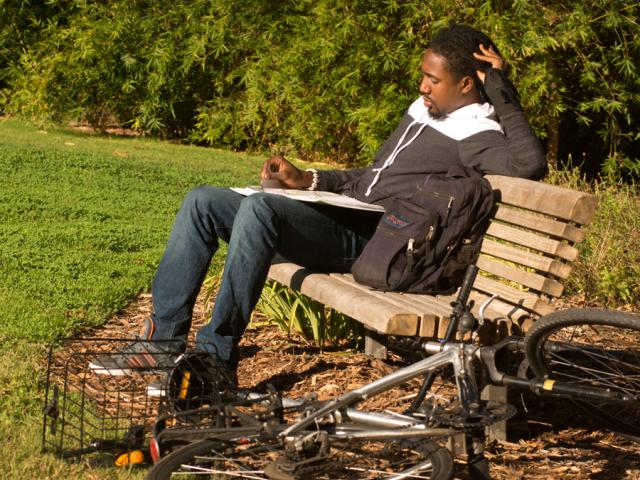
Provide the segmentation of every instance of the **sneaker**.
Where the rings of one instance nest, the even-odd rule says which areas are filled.
[[[125,347],[119,352],[111,354],[98,355],[89,363],[89,368],[98,374],[117,376],[130,374],[133,371],[143,371],[152,372],[165,371],[172,367],[179,354],[178,352],[162,348],[157,342],[143,341],[135,341]]]
[[[147,395],[150,397],[165,397],[167,393],[166,386],[166,379],[162,380],[162,379],[151,380],[147,386]]]
[[[180,357],[175,362],[175,366],[168,374],[172,379],[171,385],[176,384],[179,380],[180,385],[186,387],[185,380],[183,379],[185,372],[189,372],[189,379],[193,378],[196,382],[205,383],[213,382],[217,378],[222,381],[225,386],[229,388],[237,388],[237,371],[226,362],[221,361],[214,355],[206,356],[202,353],[195,354],[191,353]],[[168,382],[167,378],[163,378],[153,380],[147,384],[147,395],[150,397],[166,397],[169,393]]]

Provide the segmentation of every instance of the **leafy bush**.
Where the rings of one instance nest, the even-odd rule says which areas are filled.
[[[19,59],[15,53],[5,61],[12,66],[3,74],[11,86],[4,90],[9,111],[49,119],[83,118],[97,125],[115,121],[158,134],[235,148],[266,147],[285,152],[292,150],[305,157],[324,156],[351,164],[367,162],[417,92],[420,52],[432,34],[448,22],[466,22],[492,35],[513,67],[513,76],[536,131],[548,141],[551,162],[578,159],[584,168],[612,178],[640,174],[640,160],[633,144],[640,138],[638,75],[640,43],[639,4],[616,0],[529,1],[474,0],[461,4],[455,0],[370,2],[361,0],[205,1],[145,1],[75,2],[48,1],[47,23],[37,21],[42,12],[31,5],[6,10],[10,19],[0,31],[0,45],[10,43],[12,15],[30,32]],[[32,11],[33,25],[25,21],[25,12]]]
[[[588,302],[611,308],[626,304],[637,310],[640,308],[640,189],[635,185],[616,184],[605,182],[587,183],[580,175],[576,169],[570,171],[560,172],[554,171],[550,176],[554,183],[595,194],[599,200],[594,222],[587,228],[585,241],[580,244],[581,252],[567,283],[569,293],[582,293]]]

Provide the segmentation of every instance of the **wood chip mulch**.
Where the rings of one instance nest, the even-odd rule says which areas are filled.
[[[491,462],[491,473],[493,479],[594,479],[601,480],[624,479],[640,479],[640,442],[600,429],[597,424],[578,412],[571,402],[536,398],[532,396],[510,393],[510,401],[518,408],[519,414],[509,421],[508,442],[495,441],[488,445],[486,453]],[[343,349],[326,349],[322,351],[297,336],[290,336],[260,321],[260,326],[248,329],[240,345],[241,357],[238,373],[240,387],[262,390],[270,383],[290,397],[302,397],[313,391],[321,399],[330,398],[349,389],[359,387],[396,369],[403,364],[399,357],[393,357],[388,361],[377,360],[360,353]],[[90,336],[104,338],[127,338],[138,332],[144,320],[151,312],[151,295],[141,295],[129,308],[114,317],[100,330],[92,332]],[[410,402],[419,385],[398,389],[388,395],[386,405],[399,411]],[[205,306],[199,301],[194,313],[194,331],[208,320]],[[467,475],[461,466],[459,479],[468,479]]]

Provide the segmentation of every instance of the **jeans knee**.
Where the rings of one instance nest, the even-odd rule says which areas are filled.
[[[239,214],[259,216],[267,212],[274,212],[270,204],[272,200],[273,195],[258,192],[244,198],[241,204]]]
[[[208,185],[200,185],[189,192],[186,196],[183,203],[185,205],[194,206],[196,207],[208,203],[214,194],[215,189],[216,188]]]

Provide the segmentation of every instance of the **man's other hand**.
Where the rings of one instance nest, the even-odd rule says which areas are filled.
[[[299,169],[281,156],[272,156],[264,162],[260,172],[261,181],[270,180],[275,180],[279,181],[283,188],[300,189],[305,189],[311,186],[313,179],[313,174]]]
[[[476,52],[473,54],[476,59],[482,61],[487,62],[491,64],[491,68],[502,70],[506,67],[506,62],[499,54],[494,51],[492,46],[485,48],[481,43],[479,46],[480,52]],[[482,70],[477,70],[476,72],[479,79],[484,85],[485,77],[485,72]]]

